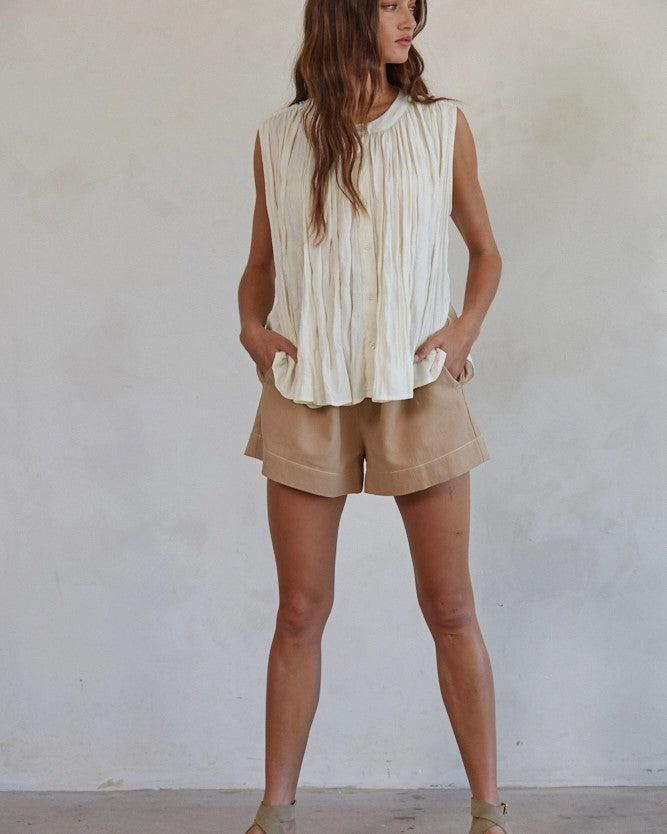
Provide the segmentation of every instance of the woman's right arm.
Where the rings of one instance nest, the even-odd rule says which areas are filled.
[[[261,374],[265,374],[271,366],[276,352],[281,349],[297,360],[297,348],[284,337],[265,327],[268,315],[273,305],[275,272],[270,225],[266,203],[264,178],[259,137],[258,132],[255,142],[253,161],[256,195],[249,257],[238,288],[238,298],[241,328],[240,341],[257,365]]]

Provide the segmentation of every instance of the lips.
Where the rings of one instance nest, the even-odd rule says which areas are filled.
[[[403,38],[405,39],[400,39],[395,42],[400,43],[406,45],[410,45],[413,39],[409,38]]]

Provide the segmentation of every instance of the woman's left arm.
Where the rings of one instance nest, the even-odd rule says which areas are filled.
[[[469,263],[462,311],[454,322],[431,335],[416,351],[415,360],[420,361],[437,346],[447,353],[445,367],[456,378],[460,375],[472,345],[479,335],[482,323],[494,297],[500,280],[502,260],[492,232],[484,197],[478,180],[476,151],[471,129],[461,109],[457,108],[453,163],[453,188],[451,217],[460,232],[469,252]]]

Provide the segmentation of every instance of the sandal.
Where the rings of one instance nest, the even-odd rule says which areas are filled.
[[[512,834],[508,817],[508,807],[507,803],[502,802],[498,805],[494,805],[490,803],[471,797],[471,813],[474,818],[469,834],[482,834],[495,825],[501,828],[505,834]]]
[[[258,808],[253,824],[259,826],[265,834],[284,834],[282,824],[295,820],[295,800],[288,806],[265,805],[262,800]],[[252,826],[244,833],[247,834],[250,829]]]

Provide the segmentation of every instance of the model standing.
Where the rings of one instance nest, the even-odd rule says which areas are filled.
[[[361,491],[394,496],[407,532],[419,603],[435,643],[439,684],[471,788],[472,834],[510,834],[506,804],[499,802],[496,778],[495,702],[492,670],[476,616],[468,565],[470,470],[490,457],[463,390],[474,372],[470,352],[499,284],[501,261],[478,180],[475,146],[467,120],[454,101],[430,95],[422,78],[423,62],[412,42],[426,22],[426,1],[389,3],[382,0],[306,0],[302,47],[294,69],[295,99],[261,122],[254,149],[256,197],[250,254],[239,288],[241,342],[255,362],[263,388],[246,454],[260,459],[267,482],[268,519],[277,568],[279,604],[267,672],[265,793],[248,834],[296,834],[295,799],[300,770],[319,695],[322,633],[333,604],[335,555],[339,523],[347,494]],[[447,258],[450,215],[470,251],[463,307],[458,317],[451,304]]]

